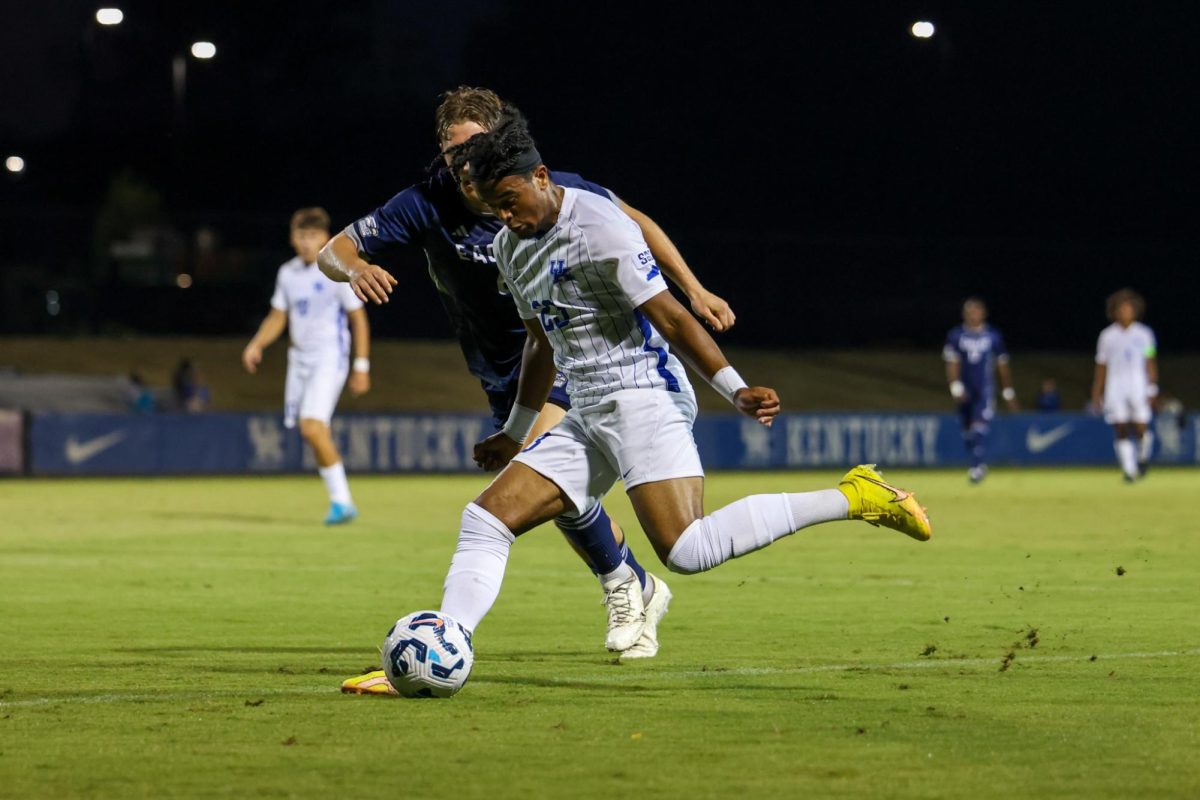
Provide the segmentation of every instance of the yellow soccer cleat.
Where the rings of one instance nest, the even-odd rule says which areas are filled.
[[[873,525],[894,529],[920,541],[926,541],[931,538],[932,528],[925,508],[920,505],[912,493],[886,483],[872,465],[859,465],[848,472],[839,483],[837,488],[847,497],[850,509],[849,518],[864,520]]]
[[[398,695],[398,693],[388,680],[383,670],[368,670],[364,674],[344,680],[341,685],[341,692],[349,694]]]

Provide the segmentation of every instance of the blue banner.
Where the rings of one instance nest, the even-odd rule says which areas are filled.
[[[115,414],[45,414],[32,415],[27,468],[40,475],[105,475],[289,473],[316,469],[311,455],[295,430],[285,429],[278,415],[225,414],[139,416]],[[963,466],[968,462],[957,417],[951,414],[828,413],[784,415],[769,429],[737,416],[702,416],[695,425],[695,438],[707,469],[777,469],[842,468],[862,462],[899,467]],[[493,431],[489,417],[481,415],[360,414],[337,417],[332,426],[334,439],[350,472],[473,472],[472,445]],[[1080,414],[1014,414],[996,418],[989,439],[989,462],[995,465],[1080,465],[1113,463],[1112,430],[1100,419]],[[1200,416],[1190,421],[1160,417],[1151,428],[1156,432],[1155,459],[1157,463],[1199,463]]]

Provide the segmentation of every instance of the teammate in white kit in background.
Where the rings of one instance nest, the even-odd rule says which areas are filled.
[[[932,535],[927,516],[910,493],[887,485],[868,467],[854,468],[836,489],[798,494],[760,495],[744,498],[706,516],[703,510],[703,472],[692,433],[697,404],[686,376],[668,343],[741,412],[769,426],[781,407],[773,389],[747,386],[727,362],[714,341],[670,292],[637,225],[610,201],[553,184],[520,116],[511,114],[497,128],[469,140],[468,164],[475,189],[505,225],[494,245],[498,265],[529,333],[519,379],[517,407],[541,408],[559,369],[571,385],[572,407],[562,422],[520,451],[530,426],[510,426],[476,446],[476,458],[486,469],[507,465],[489,487],[464,510],[458,544],[445,584],[442,611],[469,629],[474,629],[498,596],[510,548],[517,536],[571,509],[587,513],[620,478],[643,528],[661,560],[673,571],[692,574],[761,548],[810,524],[854,517],[889,526],[923,541]]]
[[[262,351],[289,328],[291,341],[285,390],[285,426],[292,428],[299,422],[301,435],[312,449],[329,496],[330,508],[324,522],[329,525],[351,522],[357,515],[343,465],[331,435],[329,424],[344,384],[355,397],[369,391],[369,326],[363,305],[348,284],[330,281],[317,266],[317,254],[330,237],[330,218],[322,208],[306,208],[296,211],[291,220],[290,243],[298,255],[279,268],[270,311],[243,352],[242,361],[248,372],[255,373],[262,359]],[[354,357],[352,373],[348,322],[353,332]]]
[[[1145,473],[1153,447],[1153,435],[1147,427],[1152,417],[1152,407],[1158,394],[1157,346],[1153,331],[1139,321],[1145,310],[1144,299],[1131,289],[1121,289],[1107,299],[1107,314],[1112,323],[1100,333],[1097,347],[1095,374],[1092,392],[1093,406],[1103,410],[1106,422],[1114,426],[1116,454],[1126,481],[1132,482]]]

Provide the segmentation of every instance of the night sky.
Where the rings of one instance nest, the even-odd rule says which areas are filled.
[[[297,205],[322,204],[342,226],[418,178],[435,154],[431,116],[440,91],[462,83],[490,86],[525,109],[548,163],[601,182],[656,218],[676,239],[698,273],[739,309],[738,344],[932,344],[953,321],[962,296],[983,291],[1014,346],[1044,349],[1087,348],[1103,323],[1103,297],[1126,283],[1143,290],[1166,349],[1200,349],[1200,329],[1188,321],[1200,252],[1197,201],[1200,4],[967,3],[673,4],[486,2],[452,3],[119,3],[127,18],[119,28],[101,29],[92,18],[98,4],[46,2],[11,8],[0,42],[0,149],[26,158],[27,172],[0,182],[0,266],[39,264],[48,277],[90,257],[91,219],[116,173],[134,174],[161,195],[165,214],[183,229],[206,219],[233,243],[260,251],[261,289],[286,255],[286,217]],[[217,43],[216,59],[187,62],[187,91],[180,115],[173,101],[171,62],[197,38]],[[442,335],[419,314],[415,322],[385,321],[383,332]],[[932,40],[915,40],[907,30],[919,18],[938,26]],[[30,247],[30,233],[56,247]]]

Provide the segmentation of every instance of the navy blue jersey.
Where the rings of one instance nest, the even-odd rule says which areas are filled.
[[[980,330],[970,330],[961,325],[955,327],[948,334],[943,353],[944,361],[960,363],[960,378],[966,389],[969,398],[978,399],[990,398],[994,392],[995,364],[1008,361],[1008,354],[1003,338],[998,330],[985,324]]]
[[[395,195],[384,205],[344,229],[366,261],[376,262],[393,248],[418,247],[425,252],[429,272],[453,326],[471,374],[479,378],[487,390],[508,390],[518,375],[526,331],[496,267],[491,243],[503,226],[496,217],[476,215],[467,207],[448,171],[440,170],[437,174]],[[573,173],[551,172],[551,179],[560,186],[582,189],[615,200],[612,192]]]

